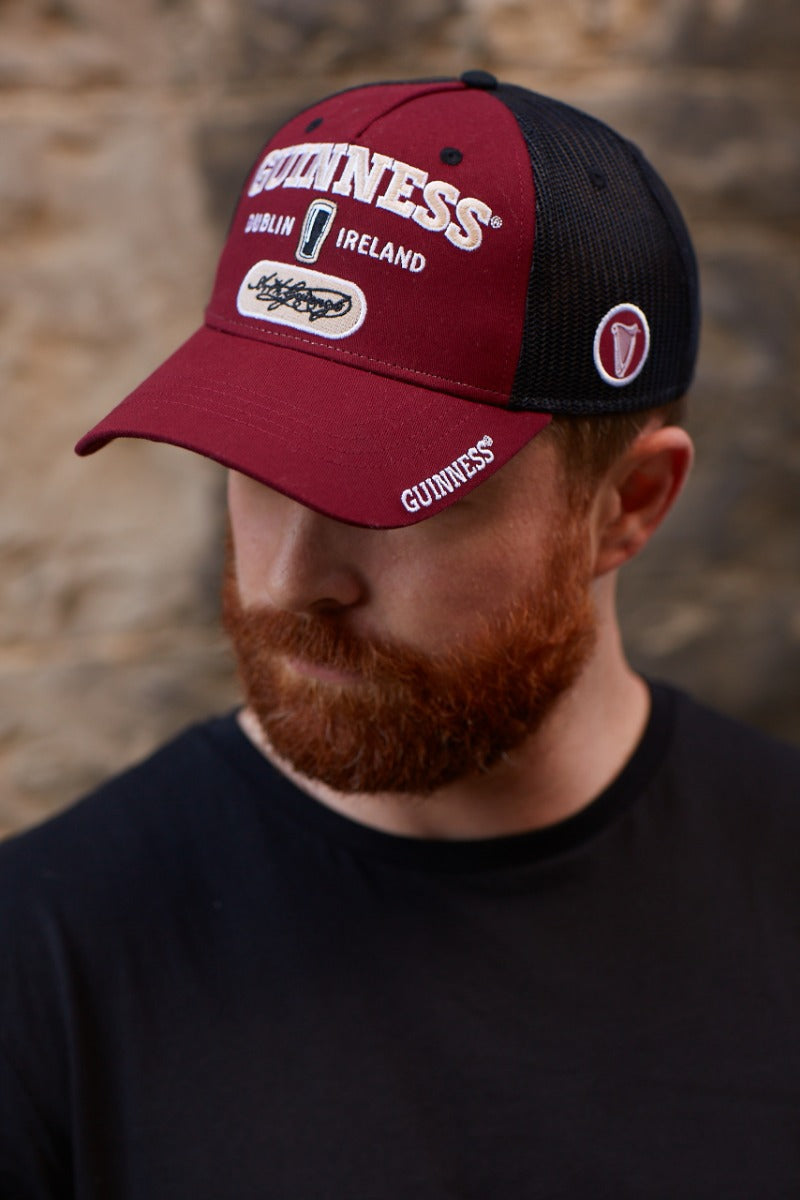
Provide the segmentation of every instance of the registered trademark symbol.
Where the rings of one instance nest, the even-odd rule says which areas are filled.
[[[503,221],[501,217],[496,215],[493,215],[490,220],[490,224],[492,228],[499,228],[503,226]]]

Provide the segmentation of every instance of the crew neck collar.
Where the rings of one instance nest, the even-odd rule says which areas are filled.
[[[219,749],[237,773],[246,777],[252,790],[270,807],[270,812],[306,835],[346,844],[356,854],[386,860],[407,868],[450,873],[490,871],[537,862],[565,853],[601,832],[635,801],[658,768],[670,744],[677,693],[665,685],[648,683],[651,697],[650,717],[636,749],[611,784],[579,811],[557,823],[530,831],[487,838],[448,840],[383,832],[333,810],[291,782],[257,749],[241,729],[234,712],[206,727]]]

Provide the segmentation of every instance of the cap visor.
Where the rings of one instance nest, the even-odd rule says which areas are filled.
[[[425,519],[460,499],[511,458],[551,420],[548,414],[512,411],[395,380],[325,358],[203,327],[76,444],[76,453],[87,456],[117,437],[142,438],[181,446],[245,474],[318,511],[342,521],[377,528],[400,527]]]

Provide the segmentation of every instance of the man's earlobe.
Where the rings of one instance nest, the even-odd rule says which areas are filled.
[[[600,576],[622,565],[640,551],[671,509],[685,482],[693,459],[693,444],[687,432],[679,426],[669,425],[653,429],[645,428],[610,470],[598,493],[597,551],[595,558],[595,575]]]

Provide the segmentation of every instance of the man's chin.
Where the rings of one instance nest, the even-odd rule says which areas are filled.
[[[373,682],[344,686],[267,670],[253,670],[252,658],[239,663],[249,705],[267,745],[298,774],[341,793],[428,795],[463,778],[488,772],[504,757],[537,732],[558,701],[576,680],[593,644],[593,627],[576,628],[549,658],[547,676],[519,672],[513,681],[501,673],[491,680],[484,668],[481,681],[467,670],[468,686],[457,679],[433,681],[420,692],[396,684],[386,689]]]

